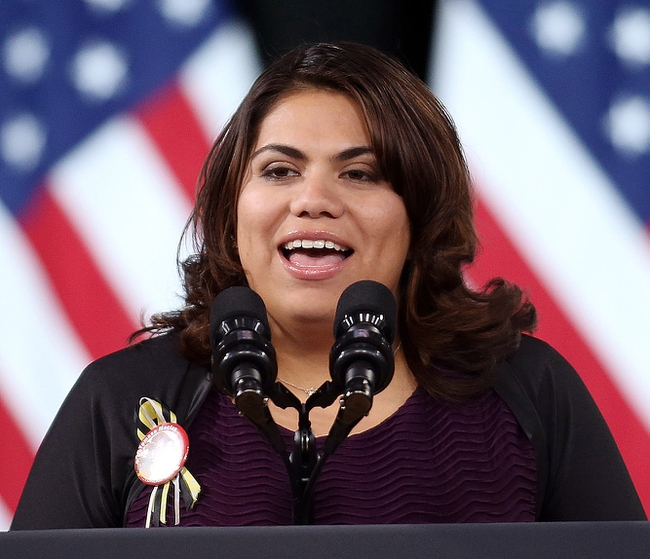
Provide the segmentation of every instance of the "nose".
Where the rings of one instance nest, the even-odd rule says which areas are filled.
[[[292,214],[299,217],[312,218],[319,218],[323,217],[336,218],[342,216],[344,209],[344,205],[337,186],[333,180],[319,174],[315,174],[306,178],[298,185],[296,185],[296,193],[292,200],[290,209]]]

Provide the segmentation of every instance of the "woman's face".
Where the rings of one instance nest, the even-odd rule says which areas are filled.
[[[356,281],[370,279],[383,283],[396,294],[400,275],[410,246],[410,226],[403,200],[381,176],[362,114],[357,104],[342,94],[313,89],[293,93],[281,99],[262,122],[238,202],[237,242],[240,258],[248,283],[265,301],[271,322],[281,326],[296,321],[300,324],[319,322],[331,328],[338,299],[345,288]]]

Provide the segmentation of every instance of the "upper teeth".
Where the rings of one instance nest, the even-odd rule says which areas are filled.
[[[328,240],[305,240],[297,239],[286,243],[285,242],[284,248],[288,250],[303,248],[304,249],[329,249],[339,251],[345,251],[347,249],[332,241]]]

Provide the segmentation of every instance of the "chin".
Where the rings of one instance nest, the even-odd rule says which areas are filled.
[[[333,323],[338,298],[335,294],[327,295],[321,291],[306,290],[291,288],[283,290],[281,297],[277,292],[272,294],[260,293],[265,303],[270,318],[280,326],[288,326],[293,323],[300,322],[311,324],[323,321]]]
[[[332,305],[316,305],[312,308],[306,309],[304,307],[297,309],[292,313],[294,320],[310,324],[327,323],[331,329],[335,315],[336,307],[336,302]]]
[[[307,327],[324,328],[332,331],[337,301],[332,304],[309,304],[311,301],[306,302],[310,305],[306,308],[304,299],[300,305],[292,306],[287,304],[283,311],[283,315],[292,322],[302,324]]]

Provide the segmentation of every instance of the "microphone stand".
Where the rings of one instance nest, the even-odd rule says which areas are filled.
[[[332,455],[353,429],[372,407],[373,394],[382,391],[391,380],[394,370],[392,343],[396,311],[394,297],[388,288],[376,282],[362,281],[351,285],[342,293],[337,306],[334,333],[336,341],[330,353],[330,372],[333,382],[327,381],[303,403],[281,383],[277,382],[277,364],[271,343],[264,304],[259,296],[247,288],[233,287],[220,293],[213,304],[210,320],[213,349],[213,377],[216,387],[227,395],[234,395],[239,412],[254,424],[284,461],[290,479],[294,501],[293,524],[313,524],[315,520],[313,497],[315,483],[328,457]],[[328,408],[342,394],[339,411],[325,441],[323,453],[319,454],[309,415],[315,407]],[[288,453],[282,435],[268,408],[269,397],[280,409],[295,408],[299,415],[298,428],[294,434],[292,451]],[[252,315],[231,314],[236,305],[238,310],[243,300],[245,309]],[[225,312],[217,302],[220,297],[225,303]]]
[[[279,382],[275,382],[268,390],[268,397],[264,392],[260,383],[251,381],[251,375],[239,374],[234,375],[239,377],[234,383],[235,403],[241,414],[249,420],[269,442],[274,451],[282,458],[289,476],[293,497],[293,523],[299,525],[313,524],[315,520],[313,493],[316,480],[327,458],[332,455],[354,427],[369,411],[372,400],[372,389],[364,378],[351,388],[343,389],[336,383],[327,381],[303,403],[299,398]],[[341,407],[324,444],[323,453],[319,454],[309,415],[312,409],[319,407],[326,408],[333,404],[342,392]],[[299,413],[298,428],[294,433],[292,452],[288,453],[283,437],[268,408],[269,397],[282,410],[293,406]]]
[[[299,413],[298,429],[294,432],[293,449],[285,463],[290,479],[294,498],[293,521],[295,525],[305,525],[314,524],[315,519],[313,493],[316,481],[328,457],[332,455],[354,427],[369,412],[369,407],[354,405],[353,392],[348,391],[343,395],[338,415],[326,439],[322,454],[318,453],[316,441],[309,417],[310,411],[316,407],[326,408],[333,404],[342,391],[334,383],[327,381],[303,403],[281,383],[275,383],[270,394],[272,401],[280,408],[294,407]],[[272,444],[273,448],[285,458],[287,449],[280,449]],[[260,429],[268,439],[271,433]],[[346,405],[347,401],[353,405]],[[368,387],[363,387],[366,392]]]

